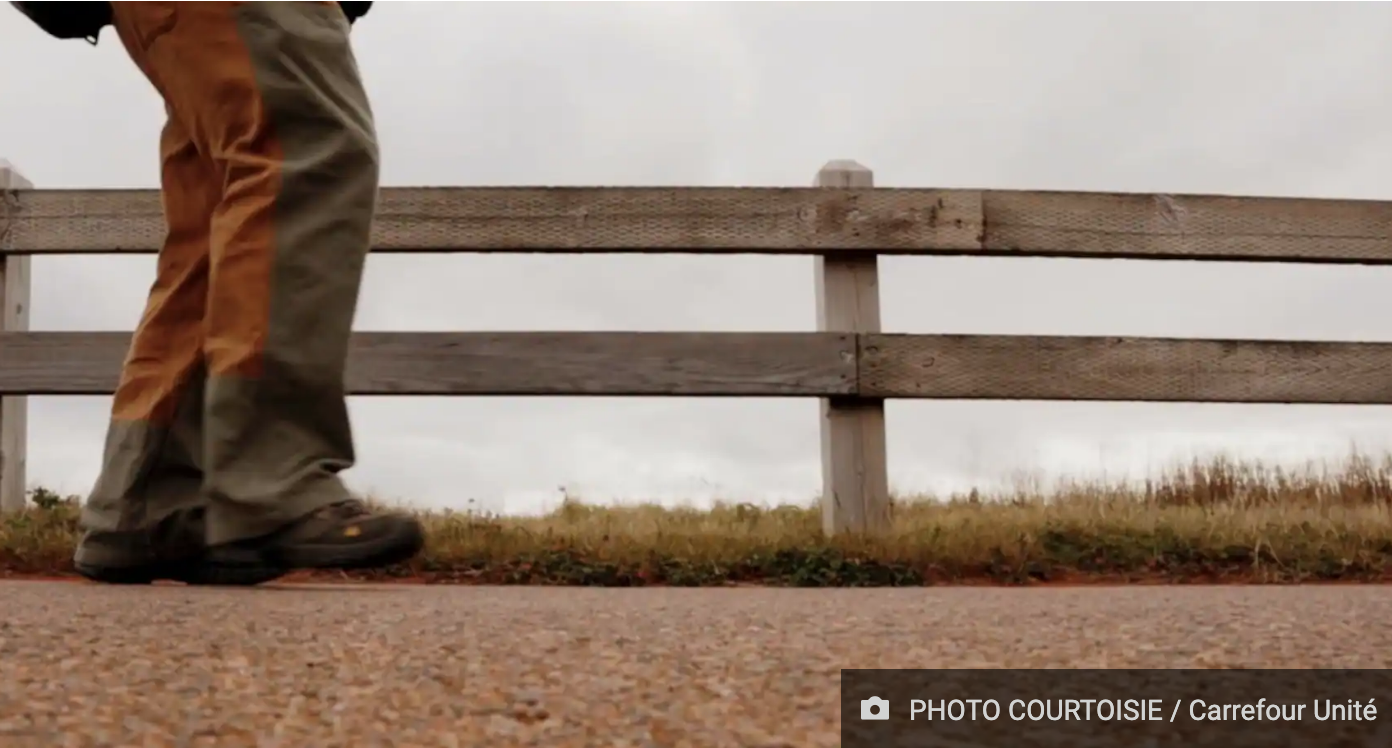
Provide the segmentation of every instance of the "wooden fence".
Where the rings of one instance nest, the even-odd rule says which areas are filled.
[[[818,174],[814,188],[384,188],[374,231],[375,252],[673,253],[815,255],[818,333],[463,332],[459,333],[356,333],[348,373],[348,390],[357,395],[745,396],[821,397],[824,528],[830,533],[883,531],[890,523],[883,402],[893,398],[1392,404],[1392,344],[1052,336],[886,334],[880,330],[878,255],[960,255],[1323,263],[1392,264],[1392,202],[1180,195],[873,188],[871,172],[852,161],[831,161]],[[28,331],[29,263],[31,256],[155,253],[165,232],[158,192],[151,190],[38,190],[11,170],[0,172],[0,504],[11,510],[25,505],[25,395],[112,394],[130,334]]]

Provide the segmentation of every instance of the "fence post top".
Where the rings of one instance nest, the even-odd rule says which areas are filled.
[[[33,183],[23,176],[22,173],[7,160],[0,158],[0,190],[8,190],[33,189]]]
[[[836,159],[827,162],[818,172],[814,184],[819,187],[866,188],[873,187],[873,174],[871,170],[853,159]]]

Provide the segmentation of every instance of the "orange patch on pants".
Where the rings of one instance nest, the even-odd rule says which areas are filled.
[[[274,249],[274,207],[281,180],[282,152],[260,95],[251,54],[240,35],[233,2],[116,2],[112,3],[115,28],[131,57],[166,100],[169,119],[161,144],[163,202],[170,231],[159,257],[159,268],[142,321],[137,330],[114,398],[113,419],[166,423],[172,418],[182,387],[200,356],[205,356],[209,373],[256,377],[269,324],[271,273]]]
[[[160,137],[162,197],[169,230],[157,260],[157,274],[125,362],[114,402],[114,417],[119,420],[144,420],[166,426],[174,417],[182,390],[195,373],[204,341],[204,316],[209,292],[210,218],[221,195],[214,166],[199,153],[179,121],[169,118]]]

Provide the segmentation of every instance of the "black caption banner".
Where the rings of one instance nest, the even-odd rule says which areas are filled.
[[[943,745],[958,748],[1100,748],[1114,746],[1248,748],[1315,746],[1322,748],[1387,748],[1392,745],[1392,670],[848,670],[841,670],[842,748],[926,748]]]

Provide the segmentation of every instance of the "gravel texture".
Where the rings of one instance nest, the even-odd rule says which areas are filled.
[[[117,588],[66,582],[0,582],[0,746],[491,746],[834,746],[839,744],[839,668],[1387,667],[1392,644],[1392,588],[1372,586],[1279,587],[947,588],[861,590],[709,589],[593,589],[513,587],[283,585],[245,591],[179,587]]]

